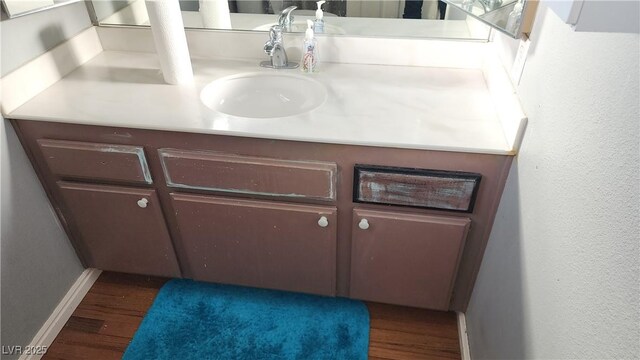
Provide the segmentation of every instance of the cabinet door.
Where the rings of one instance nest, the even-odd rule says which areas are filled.
[[[470,223],[470,219],[354,209],[353,214],[351,269],[351,287],[350,294],[352,298],[402,305],[443,310],[447,310],[461,253]]]
[[[182,245],[187,258],[191,276],[197,280],[328,295],[335,295],[336,209],[332,207],[299,205],[260,201],[240,200],[220,197],[172,194],[173,205],[177,219]]]
[[[180,272],[174,251],[155,190],[121,187],[58,182],[69,221],[80,243],[88,266],[104,270],[170,277],[180,277]]]

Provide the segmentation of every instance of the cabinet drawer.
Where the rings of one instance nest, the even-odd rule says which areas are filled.
[[[331,201],[336,199],[336,183],[337,167],[336,163],[303,161],[294,161],[255,157],[241,156],[208,152],[188,151],[169,149],[160,149],[159,153],[167,182],[170,187],[235,193],[254,194],[283,197],[302,198]]]
[[[192,277],[198,280],[335,296],[336,244],[336,209],[332,207],[298,205],[181,194],[171,194],[172,201],[177,220],[182,245]]]
[[[88,266],[104,270],[169,277],[181,277],[179,267],[158,198],[154,190],[111,186],[58,182],[58,187],[63,199],[65,212]]]
[[[413,214],[355,209],[353,213],[351,268],[351,297],[364,300],[441,310],[448,310],[459,261],[470,223],[468,218],[441,217]]]
[[[354,202],[371,203],[428,208],[465,212],[472,212],[481,175],[473,173],[433,170],[361,165],[356,165],[354,171]]]
[[[42,152],[44,159],[52,173],[63,179],[86,179],[100,181],[110,181],[145,184],[152,184],[152,179],[142,147],[134,146],[56,140],[38,139],[38,144]]]

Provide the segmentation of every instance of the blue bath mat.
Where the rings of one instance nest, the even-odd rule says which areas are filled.
[[[163,286],[123,356],[123,360],[196,359],[245,359],[249,360],[274,359],[367,359],[369,338],[369,316],[367,308],[362,302],[339,298],[334,298],[267,290],[205,283],[188,280],[171,280]]]

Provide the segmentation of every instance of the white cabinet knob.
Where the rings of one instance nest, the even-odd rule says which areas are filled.
[[[369,224],[367,219],[361,219],[358,225],[360,229],[365,230],[367,230],[369,228]]]
[[[141,208],[146,208],[148,204],[148,199],[144,198],[141,199],[137,201],[137,205]]]
[[[324,216],[322,216],[318,221],[318,225],[323,228],[327,227],[329,223],[327,218]]]

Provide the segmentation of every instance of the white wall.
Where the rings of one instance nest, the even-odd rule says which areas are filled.
[[[532,44],[518,91],[529,122],[522,146],[509,177],[469,307],[466,314],[472,359],[491,359],[640,358],[640,251],[639,222],[640,208],[640,89],[640,41],[637,34],[575,32],[547,9],[544,0],[540,5],[531,36]],[[513,58],[514,43],[501,38],[504,59]]]
[[[3,346],[24,346],[28,344],[81,273],[83,269],[58,221],[15,133],[8,121],[0,117],[0,197],[1,201],[0,244],[0,311],[2,315],[0,342]],[[91,25],[83,2],[36,14],[10,20],[3,18],[0,24],[0,48],[2,55],[2,75],[7,73]],[[2,356],[3,359],[12,359],[18,356]]]
[[[83,2],[80,2],[13,19],[7,19],[3,11],[0,26],[0,63],[1,67],[0,76],[4,76],[18,67],[68,39],[82,30],[87,28],[91,25],[86,6]]]

